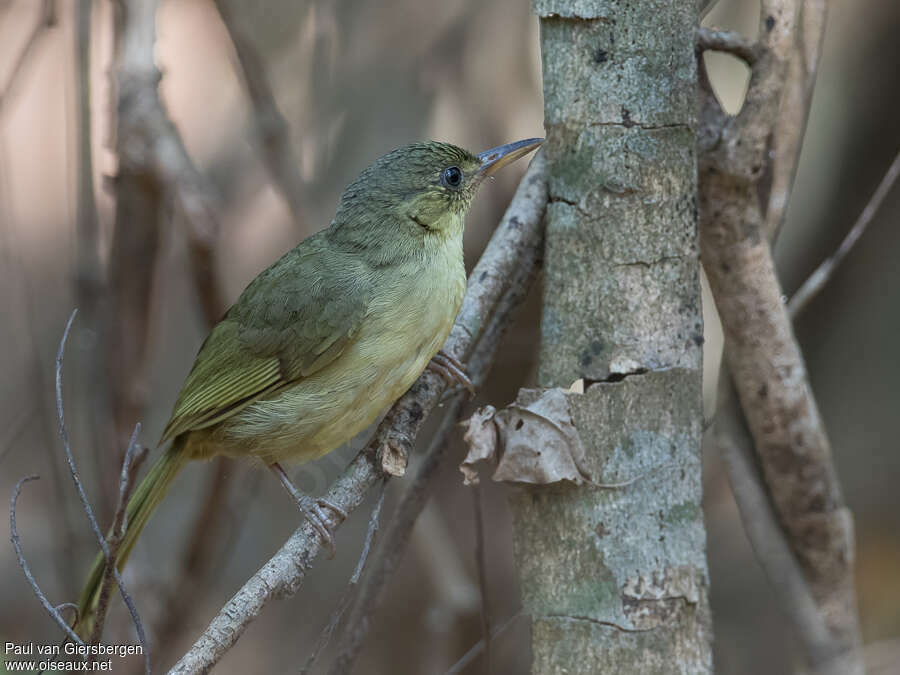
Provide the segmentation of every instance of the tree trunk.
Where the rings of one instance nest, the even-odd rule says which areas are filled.
[[[596,485],[561,484],[525,489],[513,495],[515,551],[525,609],[532,618],[533,673],[706,673],[712,670],[708,580],[701,506],[702,334],[697,233],[695,33],[698,20],[696,3],[535,0],[541,31],[550,199],[546,216],[545,283],[539,382],[542,387],[566,387],[583,377],[585,392],[568,394],[571,416],[587,451],[586,467]]]

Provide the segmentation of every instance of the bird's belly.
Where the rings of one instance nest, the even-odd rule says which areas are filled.
[[[332,363],[270,399],[255,402],[226,422],[221,430],[220,450],[228,454],[257,456],[269,463],[276,461],[305,462],[322,456],[351,439],[374,421],[380,413],[407,390],[445,341],[460,306],[464,289],[464,274],[461,280],[432,293],[420,291],[402,298],[392,297],[374,309],[364,323],[356,340]]]

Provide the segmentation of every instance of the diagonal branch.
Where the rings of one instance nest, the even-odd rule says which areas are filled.
[[[828,441],[775,272],[769,239],[775,235],[787,202],[807,110],[821,37],[813,29],[824,25],[824,20],[814,20],[822,4],[813,0],[791,3],[764,0],[761,4],[760,29],[761,55],[752,68],[745,106],[735,118],[724,117],[706,80],[701,78],[700,232],[702,257],[726,336],[725,357],[752,436],[774,507],[828,632],[825,642],[818,631],[800,629],[810,664],[822,672],[831,666],[820,661],[839,653],[849,674],[861,671],[857,649],[860,641],[853,578],[853,537],[851,516],[843,501]]]
[[[122,466],[117,506],[108,541],[110,553],[110,559],[116,559],[127,527],[126,514],[128,502],[134,485],[134,481],[137,471],[147,454],[147,448],[138,444],[137,440],[142,426],[137,423],[132,434],[124,459]],[[94,622],[94,626],[90,638],[90,644],[98,644],[101,640],[114,578],[111,572],[111,568],[108,564],[104,571],[101,586]]]
[[[369,558],[374,541],[379,525],[380,513],[384,503],[387,477],[381,484],[379,497],[369,519],[369,524],[360,558],[348,585],[336,607],[333,611],[331,617],[321,633],[312,652],[307,659],[299,675],[308,675],[312,670],[322,652],[328,644],[348,608],[350,607]]]
[[[70,316],[61,339],[56,359],[56,398],[59,434],[62,441],[69,470],[84,511],[88,519],[93,532],[103,553],[107,568],[112,571],[121,596],[130,614],[143,649],[145,670],[148,675],[150,671],[149,651],[143,627],[135,605],[126,588],[112,557],[110,547],[100,529],[78,473],[71,450],[65,419],[62,392],[62,366],[66,342],[77,312],[76,308]]]
[[[303,222],[302,197],[303,182],[299,170],[300,165],[293,153],[288,125],[279,109],[265,71],[264,65],[246,33],[234,16],[228,0],[215,0],[215,5],[230,36],[247,93],[253,109],[255,130],[262,153],[263,160],[272,181],[287,203],[296,224]]]
[[[743,60],[749,65],[753,65],[759,57],[760,47],[757,43],[749,40],[737,32],[700,27],[697,34],[697,51],[713,51],[729,53]]]
[[[479,337],[500,304],[503,295],[511,289],[513,274],[521,258],[537,247],[546,194],[543,158],[538,154],[527,172],[501,224],[497,229],[471,276],[462,308],[444,348],[449,355],[464,361],[475,347]],[[256,618],[270,600],[291,595],[299,589],[320,550],[321,539],[309,523],[304,523],[283,546],[226,604],[191,649],[172,669],[170,673],[190,673],[207,672],[235,643],[252,620]],[[325,499],[349,513],[361,504],[370,488],[383,478],[380,453],[389,444],[409,449],[429,412],[438,405],[446,384],[439,375],[427,370],[385,416],[370,441],[329,489]],[[339,527],[338,516],[330,511],[325,515],[330,527]]]
[[[836,269],[847,256],[866,229],[900,174],[900,153],[898,153],[864,209],[856,221],[833,254],[821,263],[792,296],[787,306],[789,312],[794,319],[805,307],[808,303],[828,282]]]

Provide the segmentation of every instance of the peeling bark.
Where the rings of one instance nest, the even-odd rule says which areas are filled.
[[[595,484],[560,484],[519,489],[512,498],[515,552],[525,610],[532,616],[533,673],[707,673],[712,671],[700,475],[702,324],[698,265],[695,137],[696,69],[693,44],[699,8],[691,3],[626,3],[613,0],[536,0],[535,5],[541,20],[549,191],[539,385],[566,387],[584,377],[585,393],[566,393],[572,418],[586,450],[585,465]]]

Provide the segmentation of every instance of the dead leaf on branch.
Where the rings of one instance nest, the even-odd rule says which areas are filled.
[[[466,427],[464,438],[469,446],[469,452],[460,467],[466,485],[478,482],[477,462],[496,461],[496,468],[491,479],[498,481],[534,484],[548,484],[568,480],[578,485],[592,481],[584,468],[585,450],[572,420],[566,395],[573,390],[555,389],[541,390],[539,396],[526,406],[521,402],[534,398],[535,390],[521,390],[515,403],[499,411],[490,406],[479,409],[470,419],[463,423]]]
[[[381,467],[383,472],[391,476],[397,477],[401,477],[405,475],[408,462],[408,454],[405,448],[400,444],[389,441],[383,444],[381,451]]]

